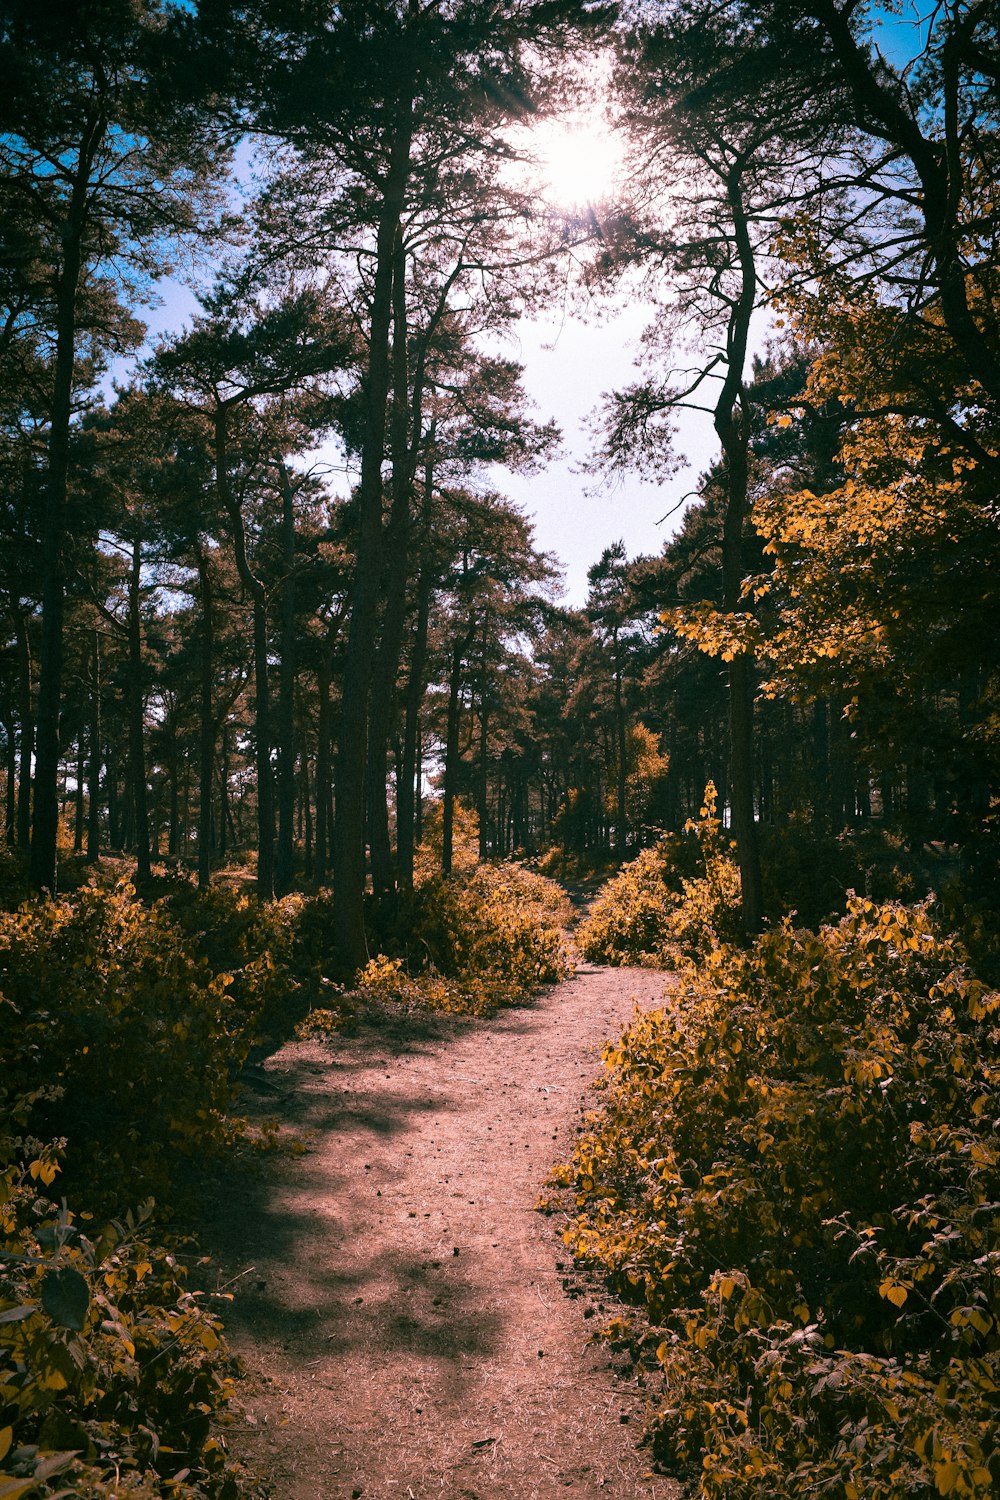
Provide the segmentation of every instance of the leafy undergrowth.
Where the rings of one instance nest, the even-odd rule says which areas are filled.
[[[716,790],[709,782],[699,820],[688,823],[684,835],[669,835],[644,851],[609,880],[599,892],[576,936],[587,959],[610,964],[667,967],[687,961],[701,961],[721,944],[738,941],[740,934],[740,879],[733,846],[724,836],[716,812]],[[901,838],[883,829],[846,830],[837,836],[818,837],[808,823],[790,823],[783,828],[768,830],[762,840],[766,909],[774,917],[792,908],[803,925],[815,926],[843,914],[847,892],[859,891],[873,900],[913,900],[927,891],[939,873],[913,855]],[[952,907],[965,899],[964,892],[952,892]]]
[[[689,824],[685,835],[667,836],[621,869],[601,890],[575,934],[578,946],[589,961],[617,965],[637,964],[648,967],[671,967],[679,961],[699,959],[717,947],[720,941],[733,940],[738,936],[740,916],[740,877],[716,815],[716,790],[710,782],[698,822]]]
[[[553,882],[518,865],[469,865],[450,877],[428,876],[415,890],[405,910],[406,952],[404,956],[377,955],[356,977],[333,1011],[318,1006],[299,1026],[300,1035],[322,1034],[337,1029],[344,1011],[370,999],[460,1015],[483,1016],[502,1006],[522,1003],[546,985],[556,983],[573,972],[564,932],[571,914],[564,892]]]
[[[986,1497],[1000,1487],[1000,1279],[1000,998],[970,974],[963,949],[938,929],[927,907],[853,900],[843,921],[814,933],[783,926],[766,934],[750,953],[719,948],[662,1009],[639,1017],[607,1055],[607,1099],[557,1178],[576,1192],[567,1238],[578,1261],[642,1308],[654,1330],[665,1393],[652,1440],[658,1457],[688,1477],[693,1491],[712,1500],[816,1496],[876,1500],[953,1495]]]
[[[0,1139],[0,1232],[3,1248],[0,1276],[0,1494],[4,1500],[64,1496],[90,1500],[169,1496],[182,1500],[232,1500],[245,1491],[212,1421],[227,1398],[234,1379],[217,1315],[200,1292],[190,1290],[179,1252],[165,1249],[150,1235],[150,1205],[106,1223],[56,1207],[47,1193],[58,1169],[58,1149],[8,1133]],[[13,1101],[0,1092],[0,1113],[14,1126],[27,1119],[32,1100]]]
[[[38,899],[0,917],[0,1482],[1,1500],[54,1495],[231,1498],[240,1482],[213,1421],[226,1405],[232,1374],[216,1313],[185,1278],[191,1247],[164,1242],[164,1213],[154,1217],[153,1196],[176,1204],[190,1182],[241,1133],[233,1114],[237,1075],[250,1045],[263,996],[251,985],[240,993],[234,973],[216,970],[161,902],[147,908],[127,884],[110,889],[89,887],[58,901]]]
[[[334,982],[330,892],[261,904],[250,894],[222,887],[199,893],[184,878],[161,878],[142,901],[129,884],[89,885],[59,900],[35,899],[0,918],[0,1500],[69,1496],[229,1500],[248,1485],[227,1457],[220,1427],[233,1378],[216,1305],[187,1284],[184,1266],[196,1253],[165,1236],[170,1207],[183,1207],[213,1161],[252,1135],[235,1110],[241,1070],[253,1045],[279,1042],[308,1011],[318,1029],[338,1028],[365,995],[474,1015],[519,1000],[569,971],[562,930],[569,912],[559,888],[527,870],[468,866],[450,880],[426,879],[405,912],[410,978],[401,956],[373,961],[350,989]]]

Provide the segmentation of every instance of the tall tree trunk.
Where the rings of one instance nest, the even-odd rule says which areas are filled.
[[[77,301],[82,269],[82,248],[92,165],[108,124],[99,110],[87,120],[81,141],[66,218],[59,229],[62,246],[62,263],[56,283],[56,342],[45,501],[41,529],[42,583],[42,624],[37,710],[33,817],[30,856],[30,878],[36,890],[47,889],[54,894],[57,888],[59,736],[64,651],[63,634],[66,568],[65,537],[76,335]]]
[[[314,871],[314,829],[309,768],[310,760],[305,734],[303,735],[300,753],[300,793],[302,817],[302,834],[305,878],[307,882],[312,882]]]
[[[392,414],[390,440],[392,460],[392,502],[384,546],[382,627],[373,667],[368,730],[368,778],[369,794],[368,827],[373,888],[380,916],[392,922],[396,907],[396,874],[393,863],[388,812],[388,751],[406,619],[410,556],[410,525],[413,474],[409,414],[409,375],[405,249],[399,236],[394,261],[392,293]],[[419,403],[413,419],[419,425]]]
[[[20,728],[17,785],[17,842],[20,849],[29,850],[31,839],[31,774],[34,745],[34,719],[32,705],[32,672],[30,643],[25,612],[18,602],[13,611],[18,668],[18,716]]]
[[[818,698],[812,708],[812,780],[814,817],[817,834],[824,835],[829,833],[831,825],[830,809],[831,799],[830,772],[830,740],[828,722],[829,705],[826,699]]]
[[[215,460],[217,493],[230,522],[238,574],[252,602],[254,671],[258,849],[257,894],[261,900],[271,900],[274,895],[274,798],[271,762],[271,736],[268,670],[267,605],[265,589],[251,568],[247,552],[245,528],[241,506],[230,485],[228,467],[228,409],[220,404],[215,413]]]
[[[402,210],[409,176],[413,120],[411,99],[400,102],[379,217],[367,365],[364,387],[366,410],[358,500],[360,517],[350,622],[344,666],[340,735],[338,744],[333,859],[335,892],[333,928],[335,951],[344,971],[357,971],[368,957],[364,923],[365,861],[365,789],[367,765],[367,734],[372,661],[377,632],[382,562],[383,465],[390,376],[389,339],[392,315],[392,285]]]
[[[199,716],[199,820],[198,843],[198,889],[208,889],[211,881],[213,838],[213,780],[216,740],[216,726],[214,704],[214,652],[215,630],[214,598],[208,555],[199,547],[197,558],[201,620],[200,689]]]
[[[316,774],[315,780],[316,809],[314,877],[318,884],[323,884],[327,873],[329,856],[329,817],[331,797],[331,712],[330,695],[332,672],[332,648],[324,641],[317,670],[317,694],[318,700]]]
[[[88,818],[86,863],[96,863],[100,855],[100,782],[102,735],[101,712],[101,672],[100,633],[94,629],[91,657],[91,684],[90,745],[88,782]]]
[[[479,859],[484,862],[489,856],[490,851],[488,832],[489,810],[488,803],[488,736],[489,716],[486,700],[486,668],[485,661],[480,675],[479,698],[479,761],[477,772],[476,808],[479,825],[478,844]]]
[[[447,718],[442,810],[442,874],[447,877],[451,874],[453,865],[454,815],[460,757],[459,735],[463,665],[478,628],[478,622],[473,615],[465,635],[454,643],[452,651]]]
[[[414,804],[413,837],[415,846],[421,845],[423,840],[424,801],[422,793],[423,776],[424,744],[423,736],[418,718],[416,728],[416,744],[414,760]]]
[[[456,640],[453,648],[451,665],[447,714],[442,813],[442,874],[446,877],[453,873],[454,811],[459,754],[459,727],[462,666],[464,656],[463,643]]]
[[[404,890],[412,890],[415,846],[420,842],[420,818],[421,814],[419,748],[420,710],[424,695],[432,578],[430,568],[424,568],[417,582],[417,611],[405,693],[403,736],[400,760],[397,764],[396,791],[397,819],[397,870],[399,883]],[[430,445],[424,469],[424,513],[429,528],[433,490],[433,462]]]
[[[173,860],[178,860],[180,852],[180,749],[175,732],[169,766],[169,780],[170,786],[168,836],[168,857]]]
[[[145,760],[144,710],[145,706],[143,686],[141,600],[141,544],[136,540],[133,547],[128,589],[128,654],[129,776],[131,796],[132,834],[136,851],[137,867],[136,873],[138,881],[148,881],[151,873],[149,844],[148,796]]]
[[[78,855],[83,852],[85,823],[85,783],[86,767],[85,728],[82,722],[78,731],[77,746],[74,836],[74,854]]]
[[[9,695],[4,693],[2,714],[0,721],[3,725],[6,743],[5,792],[5,840],[12,848],[16,843],[16,805],[17,749],[15,731],[15,717]]]
[[[116,852],[121,852],[121,812],[118,781],[117,762],[112,737],[109,732],[105,753],[106,779],[106,792],[108,811],[108,836],[110,849]]]
[[[295,607],[296,603],[294,490],[285,463],[279,462],[277,467],[282,503],[282,557],[280,667],[278,710],[276,727],[278,831],[275,877],[278,894],[286,894],[292,887],[294,876],[295,746],[294,691],[296,667]]]
[[[625,860],[627,849],[627,751],[626,718],[623,697],[622,668],[619,653],[619,643],[616,631],[614,642],[615,659],[614,686],[616,785],[616,800],[617,804],[615,850],[619,860]]]
[[[217,855],[220,865],[225,863],[228,852],[228,843],[230,835],[234,828],[231,811],[229,790],[230,756],[229,746],[230,738],[228,721],[222,725],[219,773],[219,810],[217,848]]]
[[[747,355],[747,343],[756,290],[756,271],[738,174],[735,170],[727,185],[742,279],[741,293],[732,310],[728,333],[726,374],[715,410],[714,423],[722,447],[727,485],[722,548],[723,608],[735,615],[741,607],[744,576],[743,534],[748,508],[750,418],[743,393],[743,372]],[[762,891],[758,833],[754,808],[753,765],[753,713],[754,667],[752,655],[746,647],[733,656],[729,673],[730,784],[733,832],[740,866],[742,922],[748,936],[760,931],[762,921]]]

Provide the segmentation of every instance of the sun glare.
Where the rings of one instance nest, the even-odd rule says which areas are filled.
[[[624,154],[623,142],[599,114],[541,120],[532,127],[528,144],[542,196],[553,205],[570,210],[596,205],[612,198],[621,172]]]

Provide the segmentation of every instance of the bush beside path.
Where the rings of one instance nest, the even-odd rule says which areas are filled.
[[[532,1211],[551,1166],[571,1151],[586,1090],[599,1071],[601,1046],[619,1033],[634,1009],[659,1004],[671,977],[660,972],[585,968],[534,1003],[478,1022],[424,1014],[363,1022],[351,1038],[290,1043],[267,1062],[256,1093],[259,1116],[278,1116],[309,1148],[298,1160],[276,1153],[253,1178],[223,1188],[205,1238],[234,1294],[227,1336],[249,1371],[238,1393],[230,1446],[264,1476],[273,1494],[295,1500],[485,1499],[538,1500],[567,1495],[615,1500],[670,1500],[677,1490],[636,1448],[644,1418],[642,1390],[612,1374],[606,1345],[590,1343],[590,1334],[614,1312],[595,1295],[568,1298],[562,1285],[570,1264],[552,1221]]]

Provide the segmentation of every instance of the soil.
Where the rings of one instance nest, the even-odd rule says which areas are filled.
[[[580,1500],[671,1500],[678,1492],[640,1450],[645,1398],[636,1378],[615,1375],[607,1344],[591,1340],[592,1331],[616,1310],[573,1276],[556,1220],[533,1210],[551,1166],[569,1155],[605,1039],[618,1034],[635,1006],[656,1004],[671,981],[665,973],[580,967],[574,977],[529,1005],[476,1022],[424,1015],[368,1017],[350,1037],[288,1044],[255,1072],[250,1108],[259,1116],[275,1116],[308,1146],[305,1156],[271,1155],[250,1178],[236,1177],[218,1195],[218,1216],[202,1236],[234,1295],[226,1332],[248,1373],[239,1386],[229,1446],[280,1500],[486,1500],[486,1496],[533,1500],[575,1495]]]

